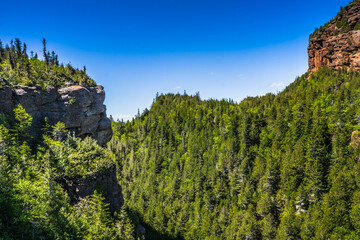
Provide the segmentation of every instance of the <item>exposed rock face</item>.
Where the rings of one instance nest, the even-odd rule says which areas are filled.
[[[355,149],[360,149],[360,133],[357,129],[356,131],[352,132],[350,144],[351,147]]]
[[[337,69],[342,67],[353,68],[356,70],[360,70],[360,52],[358,51],[360,48],[360,30],[355,30],[336,36],[330,36],[327,38],[320,38],[310,39],[308,51],[309,57],[309,70],[313,72],[322,67],[327,66],[332,67]]]
[[[33,124],[34,128],[42,127],[46,116],[50,124],[54,124],[58,122],[63,122],[70,131],[75,132],[75,136],[82,137],[90,136],[98,141],[98,145],[105,145],[112,137],[111,121],[106,116],[106,108],[103,104],[105,93],[102,86],[90,87],[84,87],[77,85],[59,88],[49,87],[44,91],[39,87],[20,86],[13,88],[6,86],[0,88],[0,111],[9,115],[17,104],[21,104],[25,109],[33,118]]]
[[[309,71],[314,72],[318,69],[324,66],[332,67],[338,69],[343,67],[348,68],[352,68],[356,70],[360,70],[360,1],[356,0],[341,10],[335,18],[319,29],[318,29],[310,36],[308,49],[309,61]]]
[[[123,196],[116,177],[116,166],[114,166],[105,171],[101,173],[96,173],[89,175],[84,178],[79,178],[71,179],[64,177],[59,177],[55,180],[60,183],[67,192],[71,200],[71,204],[76,204],[80,202],[84,198],[93,194],[95,190],[102,193],[105,198],[105,202],[109,204],[109,211],[113,212],[117,211],[118,213],[124,202]]]
[[[137,231],[138,235],[142,236],[145,236],[146,232],[145,226],[144,228],[142,225],[137,225],[136,228],[136,233]]]

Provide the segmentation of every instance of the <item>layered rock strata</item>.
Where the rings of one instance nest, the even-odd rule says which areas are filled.
[[[326,66],[338,69],[345,67],[346,69],[352,68],[355,70],[360,70],[360,1],[357,0],[351,3],[340,11],[336,17],[328,23],[323,26],[319,29],[316,29],[309,39],[308,53],[309,59],[309,71],[314,72],[321,67]]]

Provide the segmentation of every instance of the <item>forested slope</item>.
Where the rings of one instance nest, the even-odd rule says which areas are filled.
[[[34,120],[26,111],[19,101],[14,101],[13,113],[0,111],[0,240],[40,239],[135,239],[136,235],[132,223],[125,210],[126,206],[116,209],[116,212],[110,212],[109,207],[105,200],[110,195],[106,190],[107,186],[101,186],[102,182],[96,178],[105,178],[112,173],[116,163],[113,154],[108,150],[98,145],[97,141],[89,137],[83,139],[77,138],[65,128],[65,124],[60,122],[53,126],[49,124],[49,119],[44,118],[41,125],[33,126]],[[43,50],[44,60],[38,59],[36,53],[28,56],[26,44],[22,44],[19,39],[17,39],[4,47],[0,40],[0,89],[4,84],[6,89],[12,89],[19,85],[40,86],[45,89],[50,86],[58,86],[80,84],[86,86],[92,86],[96,83],[86,74],[85,69],[81,70],[76,69],[69,65],[65,66],[59,62],[56,54],[47,52],[45,40]],[[26,104],[31,108],[36,99],[41,99],[41,94],[48,99],[57,99],[56,92],[37,91]],[[71,183],[92,183],[96,186],[66,186],[67,180]],[[88,193],[76,199],[69,199],[79,191]],[[7,96],[2,92],[0,99],[3,105]],[[32,131],[36,131],[40,137],[35,142]],[[37,101],[42,106],[49,101]],[[114,179],[116,184],[116,173],[108,182]],[[94,121],[87,114],[87,121]],[[111,195],[121,195],[120,191]],[[75,105],[76,99],[69,103]],[[56,104],[52,104],[51,108],[56,108]],[[75,193],[70,192],[76,187]],[[97,98],[94,93],[91,98]],[[116,203],[117,207],[123,203]],[[36,91],[40,88],[31,88]],[[82,188],[88,188],[84,192]]]
[[[160,233],[168,238],[187,239],[359,239],[360,231],[360,165],[359,161],[360,141],[360,73],[349,70],[337,71],[324,67],[311,76],[303,75],[279,94],[269,94],[259,97],[249,97],[238,104],[230,101],[203,100],[197,95],[193,96],[168,94],[157,96],[150,110],[146,110],[132,121],[113,123],[114,135],[110,145],[120,165],[119,173],[124,196],[131,211],[139,215],[143,223],[159,232],[147,232],[147,239],[157,239]]]
[[[118,239],[134,239],[133,227],[124,208],[113,215],[109,212],[108,205],[104,202],[105,196],[100,185],[93,194],[81,200],[79,204],[70,204],[70,200],[66,191],[57,179],[78,178],[85,178],[89,175],[106,171],[115,164],[113,154],[99,146],[95,140],[88,138],[81,140],[70,135],[66,130],[64,124],[60,123],[54,126],[45,125],[43,139],[36,145],[27,144],[31,139],[29,132],[32,119],[19,104],[14,110],[14,115],[9,118],[0,113],[0,239]]]

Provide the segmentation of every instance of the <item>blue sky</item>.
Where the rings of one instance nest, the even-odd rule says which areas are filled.
[[[199,92],[202,99],[217,98],[215,99],[230,98],[238,102],[248,96],[262,95],[268,92],[280,91],[297,77],[307,71],[307,46],[308,36],[313,30],[333,18],[342,6],[346,5],[349,1],[340,0],[266,1],[204,0],[165,0],[67,1],[8,1],[0,0],[2,12],[0,16],[0,39],[7,43],[13,38],[19,38],[27,43],[29,50],[40,51],[42,37],[47,39],[49,49],[59,54],[60,61],[80,68],[85,65],[90,76],[98,83],[105,87],[107,111],[116,118],[130,119],[138,112],[150,106],[157,92],[161,93],[176,92],[192,94]]]

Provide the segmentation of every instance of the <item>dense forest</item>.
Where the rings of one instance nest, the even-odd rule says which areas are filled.
[[[34,141],[31,130],[32,118],[19,103],[11,115],[0,114],[0,239],[196,239],[355,239],[360,239],[360,72],[343,68],[338,71],[324,66],[312,74],[307,73],[297,79],[280,93],[247,98],[239,103],[229,100],[202,100],[199,93],[194,95],[180,94],[157,94],[150,108],[139,114],[131,121],[112,121],[114,136],[106,147],[101,147],[92,138],[77,138],[67,130],[62,122],[51,127],[46,118],[40,130],[42,137]],[[95,83],[86,73],[86,68],[81,70],[59,63],[57,54],[47,51],[45,38],[43,42],[42,60],[32,52],[28,56],[26,44],[16,39],[4,47],[0,41],[0,87],[24,85],[46,87],[76,84],[93,87]],[[103,187],[99,185],[92,194],[74,204],[61,179],[82,179],[104,173],[114,168],[126,203],[119,211],[111,213]],[[145,238],[138,230],[144,227],[146,231]],[[326,25],[317,32],[326,31]]]
[[[324,67],[309,77],[306,73],[280,93],[248,98],[239,103],[226,100],[201,100],[199,95],[162,94],[155,99],[151,107],[131,121],[113,122],[114,136],[109,145],[119,164],[119,174],[124,196],[131,212],[139,216],[138,220],[154,231],[147,231],[147,239],[360,239],[360,163],[359,159],[360,145],[360,73],[345,69],[338,71]]]
[[[114,155],[107,150],[100,147],[96,142],[90,138],[81,139],[73,137],[65,128],[64,124],[59,123],[54,126],[44,125],[42,141],[35,145],[31,144],[31,137],[29,130],[32,118],[19,104],[14,110],[13,116],[7,117],[0,113],[0,229],[0,239],[135,239],[134,228],[124,207],[117,213],[111,214],[106,203],[100,189],[77,205],[72,205],[66,192],[56,179],[60,177],[84,177],[95,172],[105,171],[115,164]]]

